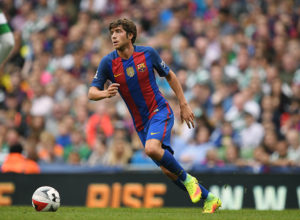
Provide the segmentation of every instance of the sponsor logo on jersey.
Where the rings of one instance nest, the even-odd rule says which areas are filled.
[[[159,134],[161,132],[151,132],[151,135]]]
[[[117,77],[121,75],[121,73],[117,74],[114,74],[114,77]]]

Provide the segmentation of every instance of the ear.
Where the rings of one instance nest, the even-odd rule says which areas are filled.
[[[127,35],[129,40],[130,38],[130,41],[133,37],[133,34],[131,33],[128,33]]]

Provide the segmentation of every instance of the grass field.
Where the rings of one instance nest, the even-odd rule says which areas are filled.
[[[88,220],[92,219],[115,220],[142,220],[146,219],[153,220],[157,219],[160,220],[178,220],[205,220],[210,219],[217,220],[215,219],[226,220],[291,220],[300,219],[300,210],[268,211],[260,211],[247,209],[236,211],[221,210],[213,214],[201,214],[202,209],[194,208],[171,208],[135,209],[125,208],[111,209],[113,208],[96,209],[81,207],[60,207],[57,212],[36,212],[32,207],[26,206],[14,206],[10,207],[0,207],[0,220],[26,220],[24,219],[32,220],[63,220],[82,219]]]

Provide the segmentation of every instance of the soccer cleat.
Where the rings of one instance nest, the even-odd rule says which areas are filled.
[[[221,208],[222,203],[220,199],[216,197],[214,197],[210,199],[207,198],[204,203],[203,212],[204,213],[214,213],[220,206]]]
[[[187,179],[183,183],[185,186],[193,203],[195,203],[199,202],[201,198],[202,192],[199,186],[198,182],[196,178],[188,174],[187,175]]]

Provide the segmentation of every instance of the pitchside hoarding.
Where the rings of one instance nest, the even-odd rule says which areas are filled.
[[[192,204],[189,199],[186,193],[177,188],[172,182],[163,175],[156,172],[152,173],[130,172],[120,172],[122,173],[104,174],[51,174],[29,175],[7,174],[0,174],[0,205],[31,205],[31,197],[36,188],[46,185],[52,186],[57,189],[61,197],[62,205],[69,206],[110,207],[132,207],[136,208],[143,207],[180,207],[199,206],[199,204]],[[271,209],[278,210],[294,208],[300,209],[300,175],[266,174],[262,175],[234,174],[194,174],[200,181],[204,185],[221,198],[223,205],[223,209],[255,208],[261,210]]]

